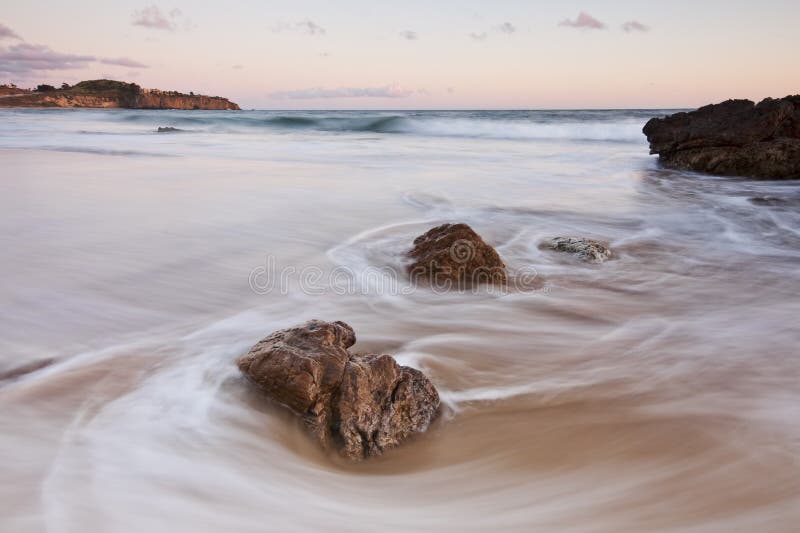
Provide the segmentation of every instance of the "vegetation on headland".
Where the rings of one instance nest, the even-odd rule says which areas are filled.
[[[105,79],[83,81],[71,86],[64,82],[60,88],[46,84],[40,84],[34,89],[21,89],[12,84],[0,86],[0,107],[78,107],[101,108],[163,109],[193,109],[238,110],[239,106],[223,97],[198,95],[193,92],[186,94],[175,91],[164,91],[153,89],[144,89],[137,84]]]

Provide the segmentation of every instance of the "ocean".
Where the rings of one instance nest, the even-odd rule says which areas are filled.
[[[9,532],[520,531],[795,531],[800,520],[800,189],[797,184],[705,176],[661,168],[640,130],[646,121],[670,110],[550,111],[238,111],[0,110],[0,506],[0,530]],[[314,318],[346,321],[357,334],[356,351],[386,353],[425,372],[441,393],[443,412],[427,433],[377,459],[352,465],[321,450],[291,414],[267,401],[242,379],[233,361],[267,333]],[[411,285],[404,271],[413,238],[444,222],[466,222],[497,249],[516,281],[507,287],[443,292]],[[555,236],[587,237],[609,243],[612,259],[589,265],[545,246]]]

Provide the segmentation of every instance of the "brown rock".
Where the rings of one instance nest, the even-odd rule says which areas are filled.
[[[306,424],[323,446],[337,448],[346,458],[359,459],[379,455],[384,451],[398,445],[413,434],[425,431],[438,411],[439,399],[437,391],[427,378],[417,370],[401,366],[389,355],[352,355],[346,350],[355,343],[355,333],[346,323],[312,320],[300,326],[275,332],[257,344],[237,362],[239,369],[273,399],[285,405],[303,417]]]
[[[507,279],[505,265],[496,250],[488,244],[467,224],[445,224],[434,228],[414,240],[412,249],[408,255],[414,260],[408,267],[409,275],[414,279],[424,278],[438,287],[451,287],[466,288],[483,283],[505,283]]]
[[[765,99],[757,105],[748,100],[730,100],[719,104],[706,106],[689,113],[678,113],[662,118],[655,118],[648,121],[643,130],[649,141],[651,153],[657,153],[661,162],[669,167],[721,175],[741,176],[762,179],[800,179],[800,94],[779,99]]]

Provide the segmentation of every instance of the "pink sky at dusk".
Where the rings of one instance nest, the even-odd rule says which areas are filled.
[[[227,96],[247,108],[301,109],[326,108],[567,108],[692,107],[733,97],[757,99],[800,92],[800,75],[795,54],[800,47],[800,6],[790,0],[687,2],[616,1],[551,2],[523,1],[411,1],[396,5],[362,1],[232,1],[222,4],[91,0],[67,3],[51,1],[28,3],[6,2],[0,14],[0,80],[24,86],[106,77],[136,82],[143,86]]]

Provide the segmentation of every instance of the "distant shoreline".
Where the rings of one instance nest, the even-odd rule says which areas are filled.
[[[70,86],[65,84],[60,88],[40,84],[35,90],[20,89],[14,86],[3,86],[4,91],[11,94],[0,94],[0,108],[33,108],[38,109],[57,108],[126,109],[201,110],[241,110],[238,105],[224,97],[189,94],[151,89],[143,89],[138,84],[109,80],[89,80]]]

